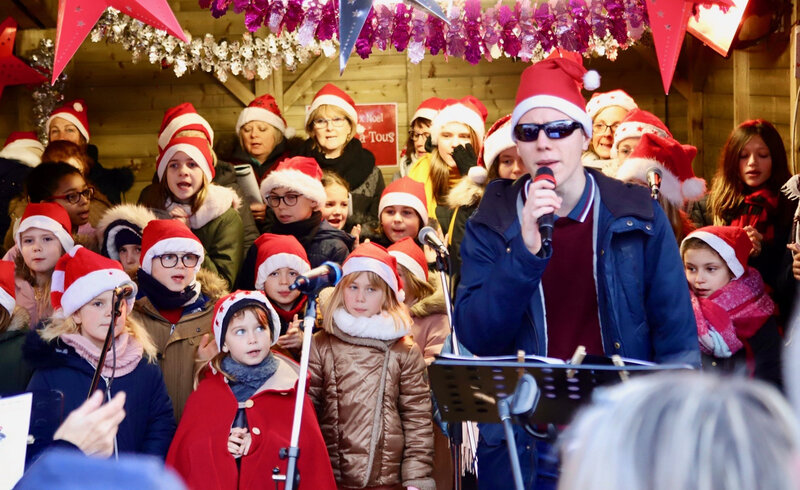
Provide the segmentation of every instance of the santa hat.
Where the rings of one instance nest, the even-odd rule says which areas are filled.
[[[166,147],[160,152],[157,163],[157,175],[159,180],[162,179],[168,164],[175,154],[180,151],[186,154],[200,166],[209,184],[215,176],[214,160],[209,141],[203,138],[195,137],[179,137],[173,139],[168,142]]]
[[[617,158],[618,152],[618,147],[621,141],[630,138],[640,138],[643,134],[648,133],[655,134],[663,138],[674,138],[664,123],[656,116],[650,112],[635,108],[629,112],[616,129],[614,133],[614,139],[611,151],[611,158]]]
[[[469,169],[468,177],[477,184],[481,185],[485,183],[488,176],[488,172],[491,168],[495,160],[503,151],[516,146],[512,133],[511,113],[497,120],[491,127],[485,136],[481,150],[478,157],[478,165]]]
[[[195,272],[199,271],[205,255],[205,251],[202,244],[185,223],[179,220],[168,219],[151,221],[144,229],[142,236],[140,262],[141,267],[146,273],[151,274],[151,266],[153,258],[168,253],[191,253],[199,256],[199,260],[194,268]]]
[[[445,104],[445,100],[437,97],[432,97],[423,101],[416,110],[411,119],[412,123],[417,119],[422,118],[432,121]]]
[[[244,125],[252,121],[261,121],[267,123],[276,128],[287,138],[292,138],[295,134],[294,128],[288,127],[273,96],[269,94],[265,94],[255,98],[240,114],[235,127],[237,135]]]
[[[73,124],[84,137],[87,142],[90,140],[89,127],[85,101],[81,99],[77,99],[73,101],[67,102],[62,106],[57,108],[52,111],[46,122],[46,131],[49,136],[52,119],[57,117],[61,118]]]
[[[134,293],[126,299],[129,313],[132,309],[137,288],[119,262],[100,255],[85,248],[78,244],[64,254],[57,262],[51,279],[51,300],[54,311],[63,318],[70,316],[98,295],[125,284],[131,284]]]
[[[688,240],[696,238],[704,242],[720,255],[736,279],[740,278],[746,270],[749,256],[752,248],[752,243],[747,234],[742,228],[731,226],[706,226],[692,232],[681,242],[681,254],[685,252]]]
[[[328,83],[320,89],[315,96],[306,114],[305,123],[307,127],[312,113],[322,105],[329,105],[337,107],[343,111],[350,119],[355,127],[358,123],[358,117],[355,106],[354,100],[346,93],[335,85]]]
[[[385,248],[373,242],[369,242],[357,246],[344,262],[342,266],[343,277],[355,273],[367,271],[372,272],[379,276],[390,288],[394,292],[398,302],[403,302],[405,295],[402,289],[402,282],[397,272],[397,261],[395,257],[389,254]]]
[[[0,304],[11,316],[13,314],[16,303],[15,302],[15,265],[12,261],[0,261]]]
[[[449,123],[456,122],[464,124],[471,128],[475,133],[479,141],[482,141],[485,133],[485,124],[488,113],[487,109],[481,101],[471,95],[458,100],[452,99],[448,99],[444,101],[444,106],[436,115],[432,121],[431,130],[431,138],[433,145],[437,144],[438,137],[443,127]]]
[[[398,205],[411,207],[420,215],[422,226],[426,225],[428,220],[427,203],[425,192],[424,184],[420,183],[409,177],[404,177],[390,183],[384,190],[379,201],[379,216],[386,207]]]
[[[213,144],[214,132],[207,120],[198,114],[194,106],[190,103],[186,102],[178,105],[167,110],[164,115],[158,137],[158,146],[160,150],[163,150],[176,134],[185,130],[196,130],[204,133],[209,143]]]
[[[267,176],[262,182],[260,187],[261,193],[265,201],[272,190],[279,187],[284,187],[299,193],[316,203],[315,210],[323,205],[327,199],[325,191],[321,181],[322,177],[322,170],[314,158],[298,156],[281,161]]]
[[[581,92],[581,87],[594,91],[599,85],[599,75],[594,70],[588,71],[584,68],[580,54],[557,49],[547,58],[525,69],[521,76],[511,120],[512,128],[516,126],[524,114],[535,108],[549,108],[557,110],[581,124],[587,137],[592,136],[592,118],[586,113],[586,104]]]
[[[35,228],[52,232],[57,238],[66,252],[74,247],[74,240],[71,234],[71,229],[72,225],[68,214],[64,207],[56,203],[44,202],[42,203],[31,203],[26,206],[15,234],[15,242],[18,249],[21,249],[20,238],[22,233],[28,229]]]
[[[41,158],[44,151],[44,147],[38,139],[37,135],[33,132],[12,132],[6,140],[4,146],[0,152],[0,158],[16,160],[29,167],[35,167],[41,163]]]
[[[394,256],[398,264],[404,266],[416,277],[422,281],[428,281],[428,273],[427,260],[422,249],[416,243],[411,237],[406,237],[394,243],[387,249],[390,255]]]
[[[623,181],[637,180],[641,182],[647,182],[647,171],[653,168],[660,170],[662,180],[659,191],[676,207],[682,207],[685,203],[698,200],[705,194],[706,184],[704,180],[695,176],[692,167],[692,162],[697,153],[697,149],[689,145],[683,145],[671,138],[663,138],[654,134],[649,133],[643,134],[639,143],[617,172],[616,178]]]
[[[599,112],[608,107],[614,106],[618,106],[628,111],[638,108],[638,106],[632,97],[622,90],[619,89],[602,93],[594,93],[586,106],[586,111],[592,120],[596,117]]]
[[[235,313],[245,308],[254,306],[263,309],[266,313],[272,328],[271,335],[271,345],[275,344],[280,336],[281,324],[277,313],[265,295],[261,291],[237,290],[221,298],[216,302],[212,324],[216,344],[219,351],[222,352],[222,348],[229,324]]]
[[[296,271],[300,274],[304,274],[311,269],[309,260],[306,251],[297,239],[291,235],[280,235],[264,233],[254,243],[257,249],[257,258],[255,272],[256,277],[255,288],[262,291],[268,276],[277,269],[287,267]]]

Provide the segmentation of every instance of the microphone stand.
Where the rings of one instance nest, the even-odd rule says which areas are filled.
[[[436,259],[435,266],[439,273],[445,299],[446,311],[450,328],[453,351],[454,355],[461,355],[459,344],[454,326],[454,318],[452,300],[450,289],[449,275],[450,267],[450,258],[448,254],[434,247],[436,254]],[[451,439],[453,460],[455,473],[454,490],[461,490],[460,474],[461,468],[461,458],[460,447],[462,434],[460,428],[453,426]],[[477,476],[477,443],[473,425],[469,422],[465,422],[468,439],[468,445],[472,455],[473,471]]]
[[[117,294],[117,290],[115,288],[112,293],[112,305],[111,320],[104,342],[90,387],[87,397],[87,400],[98,387],[107,352],[111,346],[113,359],[112,372],[115,371],[116,364],[115,339],[113,333],[115,329],[115,324],[120,314],[120,307],[123,296]],[[111,379],[107,384],[106,391],[110,397],[110,385],[113,378],[113,374]]]

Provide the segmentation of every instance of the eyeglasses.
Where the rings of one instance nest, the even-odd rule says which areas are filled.
[[[415,141],[421,139],[426,139],[431,136],[431,133],[424,133],[426,132],[420,133],[412,131],[409,131],[409,136],[410,134],[411,139]]]
[[[592,127],[594,133],[603,134],[610,130],[613,134],[620,125],[619,122],[611,124],[611,125],[600,122],[595,122]]]
[[[546,136],[550,139],[562,139],[568,137],[577,129],[583,128],[579,122],[568,120],[559,120],[542,124],[528,123],[517,124],[514,128],[514,132],[517,140],[525,142],[531,142],[538,139],[540,130],[544,130]]]
[[[330,119],[324,118],[318,118],[313,120],[313,124],[314,128],[318,129],[322,129],[327,127],[329,123],[334,127],[339,128],[344,126],[348,122],[347,118],[341,117],[335,117]]]
[[[172,268],[177,266],[179,257],[185,267],[192,268],[196,266],[200,258],[200,255],[188,253],[181,256],[177,254],[171,253],[153,257],[159,259],[161,264],[165,268]]]
[[[51,196],[49,200],[63,199],[68,201],[71,204],[75,204],[79,203],[82,197],[87,200],[91,200],[94,192],[94,187],[89,187],[81,191],[71,192],[67,194]]]
[[[282,196],[271,194],[267,196],[267,202],[269,206],[274,208],[279,206],[282,200],[286,206],[293,206],[298,202],[299,195],[291,193]]]

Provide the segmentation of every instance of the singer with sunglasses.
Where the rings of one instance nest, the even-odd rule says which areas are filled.
[[[211,359],[217,352],[212,336],[211,321],[215,302],[227,293],[225,279],[201,266],[206,256],[202,243],[181,220],[151,220],[145,227],[142,234],[140,262],[141,266],[137,273],[139,291],[132,315],[145,329],[153,341],[158,352],[158,359],[174,409],[175,418],[179,421],[186,401],[193,390],[195,368]]]
[[[645,187],[625,184],[581,165],[581,154],[589,145],[593,125],[580,90],[585,80],[591,81],[578,54],[558,51],[549,58],[526,69],[522,74],[511,122],[518,151],[531,177],[526,176],[515,181],[499,179],[489,183],[478,209],[467,224],[461,247],[462,268],[455,309],[455,326],[460,341],[476,355],[516,355],[518,348],[528,353],[570,360],[577,346],[584,345],[588,353],[608,356],[615,355],[660,363],[700,364],[694,318],[676,242],[664,213]],[[481,427],[478,454],[480,488],[507,488],[510,465],[502,425],[487,424]],[[557,472],[546,443],[538,442],[521,429],[515,429],[519,457],[528,488],[553,488]],[[543,240],[539,219],[550,214],[551,240]]]

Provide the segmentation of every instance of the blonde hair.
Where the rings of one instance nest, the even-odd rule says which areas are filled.
[[[398,263],[398,269],[402,269],[405,278],[404,285],[404,290],[406,294],[406,300],[413,299],[419,301],[428,297],[435,293],[435,289],[429,282],[422,280],[412,273],[408,268],[403,265]]]
[[[357,123],[343,110],[339,107],[327,104],[323,104],[311,112],[307,120],[305,129],[312,142],[312,148],[318,151],[322,151],[322,149],[318,143],[316,138],[314,135],[314,125],[313,121],[318,117],[333,116],[343,117],[347,119],[350,125],[350,131],[346,139],[344,146],[345,146],[354,138],[357,131]]]
[[[328,170],[324,170],[321,181],[322,185],[326,189],[330,186],[334,185],[338,185],[344,188],[349,196],[350,190],[349,183],[342,177],[338,173]]]
[[[432,186],[433,197],[437,204],[446,205],[447,196],[450,190],[450,167],[442,158],[438,151],[438,145],[430,152],[430,178]],[[464,125],[469,130],[470,138],[470,142],[476,154],[480,153],[481,146],[481,142],[474,130],[469,125],[455,121],[450,122],[457,122]]]
[[[41,338],[47,342],[50,342],[64,334],[80,334],[80,327],[75,322],[71,314],[65,318],[58,317],[54,317],[47,321],[42,329],[38,331]],[[149,363],[155,363],[157,359],[157,349],[150,336],[142,325],[136,321],[127,311],[125,322],[125,331],[135,339],[142,345],[145,357]]]
[[[256,122],[260,122],[267,125],[268,130],[273,133],[274,144],[276,148],[280,143],[284,141],[285,137],[283,132],[279,129],[271,124],[265,121],[259,120],[252,120],[247,123],[243,124],[239,131],[237,135],[239,142],[241,148],[244,149],[243,134],[244,128],[251,124]]]
[[[398,301],[393,291],[386,282],[375,273],[370,271],[362,271],[345,275],[335,288],[325,308],[323,319],[322,327],[326,332],[333,333],[333,314],[337,309],[345,307],[344,300],[344,290],[352,284],[357,279],[365,274],[368,279],[371,286],[381,291],[383,295],[383,304],[382,311],[387,313],[393,318],[396,330],[406,329],[412,322],[409,311],[405,304]]]

